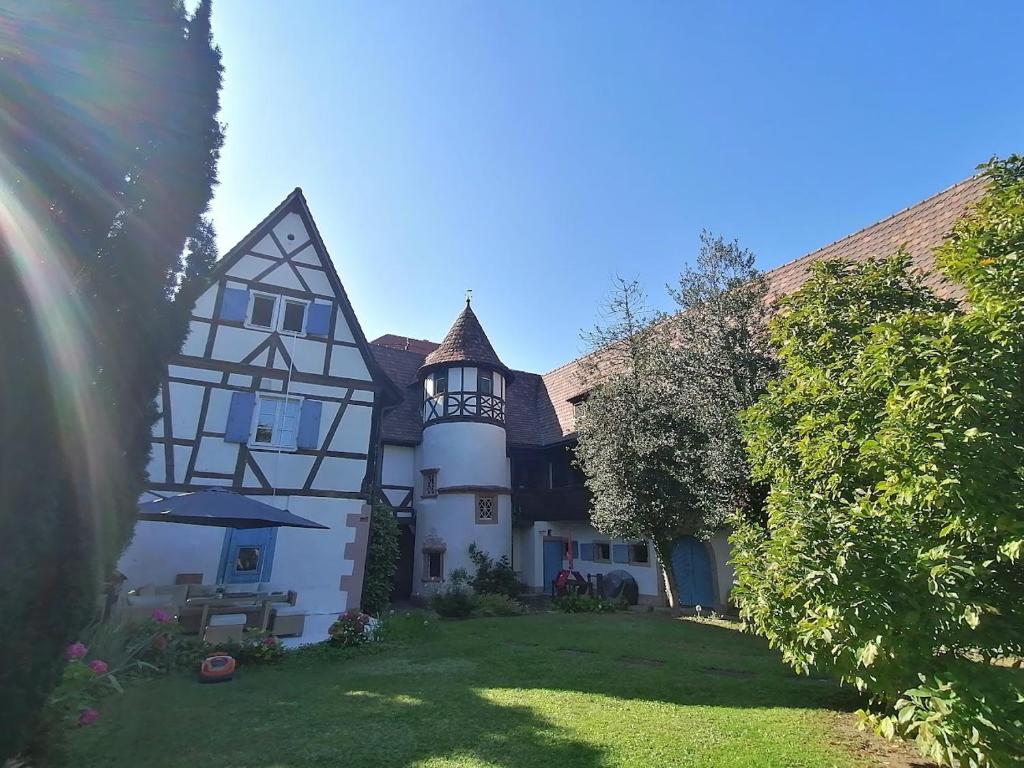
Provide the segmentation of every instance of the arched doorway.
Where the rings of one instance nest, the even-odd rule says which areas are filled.
[[[699,605],[709,607],[715,604],[712,567],[711,560],[706,545],[692,536],[683,536],[675,542],[672,554],[672,566],[680,594],[678,602],[683,605]]]

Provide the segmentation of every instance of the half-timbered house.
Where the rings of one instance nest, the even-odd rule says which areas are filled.
[[[296,590],[309,617],[307,638],[318,639],[337,612],[358,606],[367,544],[368,500],[375,491],[392,507],[401,525],[401,556],[394,597],[423,597],[447,583],[456,569],[472,567],[467,551],[472,543],[495,557],[507,556],[522,580],[535,592],[547,591],[555,574],[570,564],[590,577],[624,570],[636,580],[642,602],[664,600],[662,568],[674,569],[684,604],[726,607],[733,579],[725,530],[704,542],[681,530],[670,563],[659,563],[648,541],[605,537],[590,524],[589,498],[573,459],[576,407],[588,392],[575,361],[543,374],[511,369],[500,359],[468,301],[441,343],[387,334],[368,344],[299,189],[295,191],[217,264],[211,286],[196,300],[182,353],[169,365],[159,401],[161,417],[154,427],[149,490],[165,495],[214,486],[229,487],[328,526],[329,530],[234,530],[141,522],[119,566],[131,585],[172,582],[182,572],[197,575],[205,582],[271,582]],[[963,293],[936,273],[931,253],[970,204],[984,193],[984,179],[972,178],[859,232],[768,273],[772,297],[798,289],[814,260],[833,257],[860,260],[905,248],[938,294],[958,299]]]
[[[188,335],[180,354],[169,365],[159,398],[160,417],[153,427],[148,499],[221,485],[327,526],[328,530],[262,528],[243,530],[140,521],[119,566],[131,585],[172,583],[184,573],[208,583],[271,583],[295,590],[308,616],[307,625],[314,634],[340,612],[359,605],[368,533],[368,501],[376,476],[376,444],[383,409],[398,401],[397,391],[377,365],[299,188],[215,265],[210,287],[200,295],[192,310]]]

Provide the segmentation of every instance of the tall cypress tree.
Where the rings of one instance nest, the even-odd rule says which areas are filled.
[[[180,348],[186,327],[172,301],[187,238],[200,231],[216,179],[216,165],[223,136],[217,114],[222,72],[219,50],[212,44],[209,0],[204,0],[190,18],[178,0],[113,0],[104,4],[31,0],[9,2],[0,38],[0,90],[6,98],[0,121],[0,382],[5,396],[0,418],[0,539],[5,543],[0,565],[0,613],[6,620],[0,639],[0,761],[25,745],[35,716],[59,674],[61,650],[90,619],[102,582],[129,538],[144,477],[157,392],[167,359]]]

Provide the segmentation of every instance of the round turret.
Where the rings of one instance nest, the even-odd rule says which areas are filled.
[[[421,553],[418,581],[444,583],[456,567],[475,572],[468,553],[471,544],[495,558],[511,555],[511,491],[505,427],[507,386],[514,374],[500,361],[468,301],[441,344],[426,357],[418,372],[423,388],[423,432],[418,457],[422,485],[417,511],[417,548]],[[423,584],[424,592],[437,585]]]

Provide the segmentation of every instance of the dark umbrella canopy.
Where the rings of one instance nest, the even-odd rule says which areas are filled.
[[[139,520],[170,522],[197,525],[239,528],[289,527],[315,529],[328,529],[328,527],[278,508],[249,498],[227,489],[206,489],[139,504]]]

